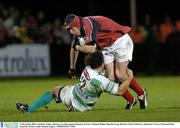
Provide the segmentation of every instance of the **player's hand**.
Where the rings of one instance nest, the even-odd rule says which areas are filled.
[[[79,44],[82,46],[86,45],[85,44],[85,39],[82,37],[77,38],[79,39]]]
[[[77,73],[76,73],[75,69],[71,69],[69,70],[67,76],[68,74],[68,78],[73,79],[75,79],[77,77]]]
[[[81,46],[80,45],[76,45],[75,48],[78,52],[79,50],[79,49]]]
[[[133,79],[134,75],[133,77],[133,71],[129,69],[127,69],[127,73],[129,78]]]

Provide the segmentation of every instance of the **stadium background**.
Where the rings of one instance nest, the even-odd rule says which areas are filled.
[[[134,50],[133,61],[130,65],[136,74],[151,75],[162,74],[162,75],[166,74],[175,75],[179,74],[180,59],[179,55],[180,47],[178,41],[180,36],[177,36],[175,40],[167,37],[176,29],[175,24],[179,19],[179,11],[178,1],[174,2],[162,1],[161,7],[157,5],[155,1],[150,1],[136,0],[136,14],[137,24],[132,26],[131,26],[130,11],[130,1],[113,1],[112,0],[110,4],[109,1],[100,1],[90,0],[82,1],[52,0],[54,1],[48,0],[45,1],[41,0],[37,1],[31,0],[22,1],[14,0],[1,0],[1,16],[2,22],[6,22],[7,19],[17,11],[18,15],[14,22],[12,27],[6,29],[10,29],[14,26],[20,27],[20,23],[24,17],[30,26],[27,30],[27,35],[32,41],[26,42],[21,40],[18,42],[19,39],[14,40],[8,32],[7,35],[11,37],[11,40],[6,39],[0,43],[2,47],[7,45],[5,44],[19,43],[26,44],[47,43],[50,47],[51,69],[51,75],[64,75],[68,72],[69,59],[70,39],[68,33],[61,29],[64,17],[69,13],[72,13],[83,16],[90,15],[102,15],[107,16],[124,25],[129,25],[133,28],[132,37],[134,41],[135,46]],[[85,54],[80,54],[77,64],[77,70],[79,74],[83,68],[82,62]],[[50,27],[47,33],[45,33],[46,38],[42,39],[42,35],[38,34],[43,31],[42,26]],[[40,14],[44,15],[44,18],[40,19]],[[163,25],[166,26],[160,30]],[[35,24],[35,28],[31,27]],[[163,31],[167,29],[167,33]]]
[[[49,109],[41,108],[31,114],[23,114],[16,110],[15,103],[18,101],[29,104],[33,102],[43,93],[55,86],[61,84],[74,84],[78,82],[78,78],[72,80],[65,77],[69,67],[70,38],[68,34],[62,27],[63,19],[68,13],[72,13],[83,16],[90,15],[102,15],[107,16],[122,24],[131,26],[130,9],[130,0],[112,0],[108,1],[104,0],[87,0],[83,1],[65,0],[28,0],[24,1],[16,0],[1,0],[0,3],[0,71],[1,74],[3,63],[6,71],[6,65],[9,61],[6,56],[7,52],[2,51],[16,44],[20,49],[19,45],[26,45],[24,57],[30,58],[29,56],[31,48],[26,49],[26,47],[41,45],[46,44],[50,49],[50,65],[51,71],[49,77],[16,77],[12,78],[7,75],[6,78],[0,76],[0,122],[29,121],[38,121],[42,122],[47,121],[53,121],[76,122],[80,121],[91,122],[102,121],[108,122],[112,121],[123,122],[133,121],[142,122],[164,122],[168,121],[177,122],[180,120],[180,107],[179,102],[180,78],[179,74],[180,70],[179,65],[180,67],[180,34],[175,24],[180,18],[180,1],[167,1],[159,0],[160,5],[154,0],[136,0],[137,25],[132,26],[133,28],[132,36],[134,41],[134,53],[133,61],[130,65],[134,71],[140,84],[148,90],[148,98],[149,104],[147,109],[143,110],[139,110],[139,104],[137,104],[133,110],[127,112],[124,108],[126,101],[122,98],[111,96],[107,94],[103,94],[97,104],[91,112],[76,113],[76,112],[69,113],[63,105],[57,105],[53,102],[48,105]],[[78,73],[80,73],[84,66],[82,62],[85,55],[81,53],[78,59],[77,68]],[[174,31],[178,32],[175,36],[165,39]],[[46,69],[46,63],[40,63],[43,68],[40,69]],[[19,54],[17,48],[14,52]],[[3,58],[1,57],[2,53],[4,54]],[[39,48],[38,52],[42,52]],[[136,95],[132,92],[135,97]]]

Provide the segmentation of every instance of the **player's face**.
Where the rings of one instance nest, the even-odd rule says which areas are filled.
[[[80,34],[80,33],[79,29],[76,27],[71,27],[73,28],[69,28],[69,32],[74,35],[77,36],[81,35]]]

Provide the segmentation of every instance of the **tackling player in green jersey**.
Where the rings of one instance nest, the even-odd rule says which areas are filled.
[[[58,86],[49,91],[48,91],[42,95],[39,99],[29,106],[30,105],[20,103],[16,103],[16,105],[17,109],[22,111],[25,112],[32,112],[41,107],[48,104],[48,103],[54,99],[58,103],[62,103],[67,107],[68,111],[85,111],[92,110],[93,107],[96,103],[102,93],[105,92],[114,95],[119,96],[123,94],[127,89],[130,83],[133,78],[133,74],[131,70],[129,68],[127,71],[128,77],[124,82],[119,85],[119,84],[112,81],[105,77],[103,73],[104,67],[103,55],[100,51],[96,51],[96,52],[90,54],[85,57],[85,64],[86,66],[81,75],[79,83],[73,86],[69,85],[63,86]]]

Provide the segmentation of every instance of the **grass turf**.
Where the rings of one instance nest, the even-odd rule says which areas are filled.
[[[15,103],[18,101],[29,104],[36,100],[43,93],[57,85],[64,84],[75,84],[79,79],[71,80],[63,77],[55,78],[26,78],[0,79],[0,122],[32,122],[36,121],[41,122],[87,122],[145,122],[179,122],[180,120],[180,77],[166,77],[138,77],[137,80],[142,86],[148,90],[148,102],[149,100],[148,108],[144,110],[139,110],[139,102],[133,110],[125,110],[126,101],[122,97],[114,96],[107,94],[102,94],[102,95],[92,111],[84,112],[67,112],[66,108],[61,104],[55,104],[53,100],[48,106],[48,109],[42,108],[39,109],[33,113],[23,113],[16,110]],[[132,91],[131,91],[134,96],[137,95]]]

